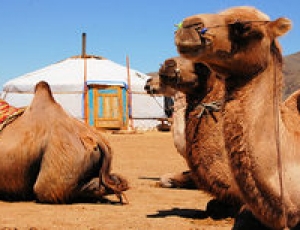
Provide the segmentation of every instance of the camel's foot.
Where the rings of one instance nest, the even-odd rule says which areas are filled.
[[[245,209],[239,213],[235,219],[234,225],[232,229],[233,230],[271,230],[271,229],[262,224],[249,210]]]
[[[218,200],[216,199],[211,199],[207,204],[206,211],[209,216],[213,219],[217,220],[218,219],[222,219],[230,217],[235,217],[240,209],[240,205],[234,205],[227,202]]]
[[[162,176],[161,175],[160,181],[158,184],[158,186],[165,188],[180,188],[191,189],[195,189],[197,188],[194,181],[193,180],[190,171],[186,171],[178,174],[172,173],[168,173]]]

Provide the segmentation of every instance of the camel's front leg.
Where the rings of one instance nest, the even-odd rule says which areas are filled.
[[[196,189],[197,187],[194,181],[192,176],[191,171],[184,171],[186,172],[176,173],[178,174],[172,173],[168,173],[161,176],[158,186],[166,188],[181,188],[192,189]]]

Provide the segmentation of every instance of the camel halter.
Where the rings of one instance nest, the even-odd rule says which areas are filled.
[[[209,115],[214,119],[212,120],[216,121],[216,119],[213,113],[214,112],[218,112],[221,110],[223,103],[222,101],[212,101],[214,102],[204,103],[201,102],[193,109],[194,111],[199,109],[201,111],[195,116],[200,119],[201,118],[205,115]],[[177,86],[182,80],[181,72],[180,68],[176,68],[175,70],[175,74],[176,78],[172,79],[168,79],[168,81],[175,83]],[[163,75],[159,77],[164,77]]]
[[[206,103],[199,103],[199,104],[195,109],[195,110],[199,108],[200,110],[199,114],[195,117],[199,118],[202,118],[203,115],[210,115],[216,122],[216,119],[213,113],[214,112],[219,112],[221,109],[223,103],[220,101],[212,101],[214,102]]]
[[[227,27],[231,25],[238,25],[242,26],[244,24],[262,23],[267,23],[271,21],[267,20],[254,20],[244,21],[236,20],[235,22],[229,23],[225,25],[218,25],[206,27],[200,27],[201,23],[195,23],[190,25],[184,26],[182,21],[181,23],[175,24],[176,29],[189,28],[196,26],[195,29],[199,35],[200,38],[204,38],[203,37],[209,30],[210,29],[214,28]]]
[[[280,192],[280,196],[282,208],[282,213],[284,224],[284,230],[290,229],[288,227],[288,222],[285,204],[284,201],[285,191],[285,185],[284,180],[285,176],[284,175],[283,162],[281,148],[280,128],[279,123],[280,118],[279,115],[280,111],[280,107],[279,105],[280,100],[279,96],[280,96],[279,90],[277,86],[278,82],[277,81],[277,70],[275,66],[276,63],[277,65],[276,59],[277,58],[273,57],[274,71],[275,78],[273,82],[273,93],[274,97],[273,104],[273,108],[275,116],[275,129],[274,127],[276,145],[277,159],[278,174],[279,178]]]
[[[237,20],[235,22],[229,23],[225,25],[218,25],[206,27],[202,28],[199,32],[200,32],[204,34],[207,30],[211,28],[226,27],[230,25],[233,25],[239,23],[244,24],[249,23],[247,24],[254,23],[267,23],[271,21],[267,20],[249,20],[245,21]],[[185,26],[183,25],[183,21],[180,22],[180,23],[173,25],[178,29],[185,28],[189,28],[191,27],[200,25],[202,23],[196,23],[189,25]]]
[[[160,108],[164,110],[166,110],[166,108],[164,108],[164,107],[158,100],[156,94],[155,94],[152,92],[150,92],[150,95],[154,100],[159,107]],[[167,109],[169,110],[173,109],[171,108],[172,109]]]

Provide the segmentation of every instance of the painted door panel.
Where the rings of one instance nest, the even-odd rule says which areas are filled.
[[[126,106],[124,106],[124,97],[123,88],[116,86],[93,86],[89,91],[89,124],[90,124],[98,128],[121,128],[125,126],[125,122],[124,119],[126,111]]]

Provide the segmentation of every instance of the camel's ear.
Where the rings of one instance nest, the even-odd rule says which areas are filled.
[[[281,36],[285,34],[290,30],[292,26],[292,21],[287,18],[278,18],[277,20],[273,21],[271,21],[268,25],[269,28],[274,37],[275,38]]]

